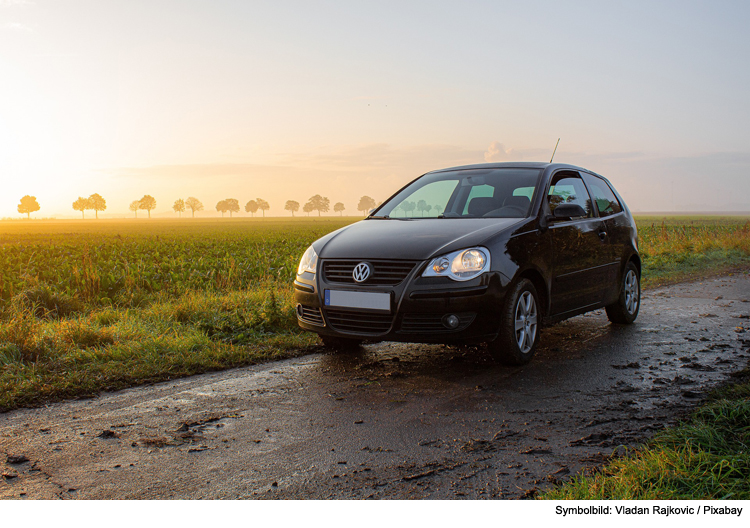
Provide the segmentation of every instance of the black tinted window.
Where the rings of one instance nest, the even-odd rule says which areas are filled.
[[[550,211],[553,215],[556,207],[561,204],[573,204],[580,205],[586,213],[586,217],[592,217],[593,215],[590,198],[582,179],[576,174],[565,173],[554,177],[548,193],[548,200]]]
[[[613,192],[605,181],[593,175],[585,174],[584,177],[591,193],[600,216],[604,217],[621,212],[622,208]]]

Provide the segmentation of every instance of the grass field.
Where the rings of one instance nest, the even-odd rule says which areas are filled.
[[[318,339],[297,329],[291,286],[300,255],[314,239],[360,218],[307,217],[291,219],[223,219],[59,221],[0,222],[0,411],[124,387],[302,354]],[[638,217],[644,288],[750,265],[750,222],[744,217]]]
[[[315,239],[359,218],[270,219],[154,221],[20,222],[0,223],[0,410],[62,399],[91,395],[98,392],[301,354],[318,339],[313,335],[298,331],[290,287],[302,252]]]
[[[684,216],[636,216],[639,234],[639,249],[643,262],[642,284],[646,288],[676,282],[709,273],[719,273],[733,268],[746,267],[750,261],[750,217]]]

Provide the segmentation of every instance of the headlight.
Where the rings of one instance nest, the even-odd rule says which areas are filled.
[[[302,257],[298,267],[297,274],[301,275],[305,272],[315,274],[316,272],[318,257],[315,251],[311,245],[305,252]]]
[[[424,277],[432,277],[445,276],[457,281],[465,281],[473,278],[488,270],[490,265],[490,252],[486,248],[478,247],[461,250],[438,257],[431,261],[422,275]]]

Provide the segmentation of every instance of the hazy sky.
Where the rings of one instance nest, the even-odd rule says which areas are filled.
[[[20,217],[15,208],[24,194],[36,195],[43,209],[33,216],[78,215],[70,206],[76,198],[98,192],[108,201],[107,213],[129,215],[128,204],[148,193],[157,199],[156,213],[169,212],[174,199],[197,196],[214,216],[216,201],[233,196],[243,203],[258,196],[271,202],[271,214],[288,215],[282,206],[289,198],[303,203],[316,192],[344,204],[351,215],[363,193],[381,201],[422,172],[454,165],[499,160],[548,160],[558,136],[562,138],[555,160],[583,166],[611,178],[633,210],[750,210],[750,31],[750,2],[691,2],[437,1],[329,1],[116,0],[0,0],[0,217]]]

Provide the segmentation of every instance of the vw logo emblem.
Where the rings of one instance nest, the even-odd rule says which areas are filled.
[[[367,280],[371,273],[371,268],[369,264],[365,262],[361,262],[354,267],[352,274],[352,276],[355,282],[359,283],[363,282]]]

